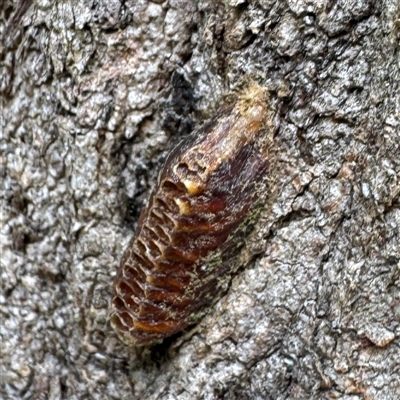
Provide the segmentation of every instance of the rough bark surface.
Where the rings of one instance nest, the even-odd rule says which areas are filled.
[[[0,6],[0,20],[3,37],[0,68],[1,118],[1,389],[1,399],[365,399],[394,400],[400,398],[400,40],[400,3],[396,0],[226,0],[124,0],[77,1],[21,0],[20,5],[4,0]],[[274,167],[270,172],[271,195],[243,256],[245,266],[236,273],[227,292],[195,329],[154,348],[139,350],[122,345],[109,325],[108,316],[112,282],[120,259],[169,148],[194,127],[209,119],[226,100],[225,96],[252,79],[269,89],[274,115]]]

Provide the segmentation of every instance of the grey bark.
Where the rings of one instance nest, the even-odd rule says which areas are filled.
[[[78,1],[35,0],[26,12],[7,0],[0,5],[3,40],[1,59],[1,284],[1,398],[6,399],[363,399],[394,400],[400,398],[400,89],[400,3],[395,0],[258,0]],[[243,254],[244,266],[236,273],[227,291],[195,329],[152,349],[131,349],[120,343],[107,321],[112,281],[121,256],[169,148],[192,129],[210,118],[231,94],[251,80],[269,88],[274,115],[274,160],[270,175],[270,197]]]

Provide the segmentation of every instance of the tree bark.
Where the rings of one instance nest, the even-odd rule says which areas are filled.
[[[3,42],[1,50],[1,251],[1,398],[6,399],[361,399],[394,400],[400,398],[400,51],[400,3],[395,0],[250,0],[154,0],[22,1],[18,6],[7,0],[0,5]],[[108,323],[112,283],[121,256],[131,237],[140,211],[156,181],[158,171],[174,143],[211,118],[221,106],[253,80],[269,90],[273,123],[270,132],[271,151],[269,187],[262,214],[242,253],[242,268],[235,273],[226,292],[197,326],[152,348],[130,348],[120,342]]]

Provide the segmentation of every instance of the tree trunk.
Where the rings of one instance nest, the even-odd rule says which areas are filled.
[[[0,82],[2,111],[1,168],[1,268],[2,399],[361,399],[394,400],[400,398],[400,50],[400,3],[396,0],[260,0],[256,1],[168,0],[92,0],[22,1],[18,6],[7,0],[0,5],[3,37]],[[261,216],[242,253],[242,268],[236,271],[226,292],[197,326],[152,348],[130,348],[119,341],[108,321],[113,282],[118,265],[169,149],[180,139],[215,115],[218,109],[253,81],[268,89],[274,122],[268,132],[271,149],[269,188]]]

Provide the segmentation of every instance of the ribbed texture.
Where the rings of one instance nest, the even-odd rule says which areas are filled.
[[[229,136],[230,130],[243,125],[243,116],[233,110],[228,114],[208,125],[173,151],[160,175],[158,185],[150,199],[148,206],[142,213],[135,236],[121,260],[121,266],[114,284],[113,314],[110,321],[124,342],[142,345],[156,343],[194,323],[213,300],[221,285],[221,278],[230,273],[232,260],[236,257],[244,240],[246,229],[243,224],[257,197],[256,185],[265,173],[267,163],[254,143],[245,138],[241,146],[226,150],[230,155],[225,159],[213,158],[202,150],[210,148],[210,154],[216,154],[215,147],[220,146],[218,151],[225,151],[221,144],[211,140],[213,135],[218,134],[217,142]]]

